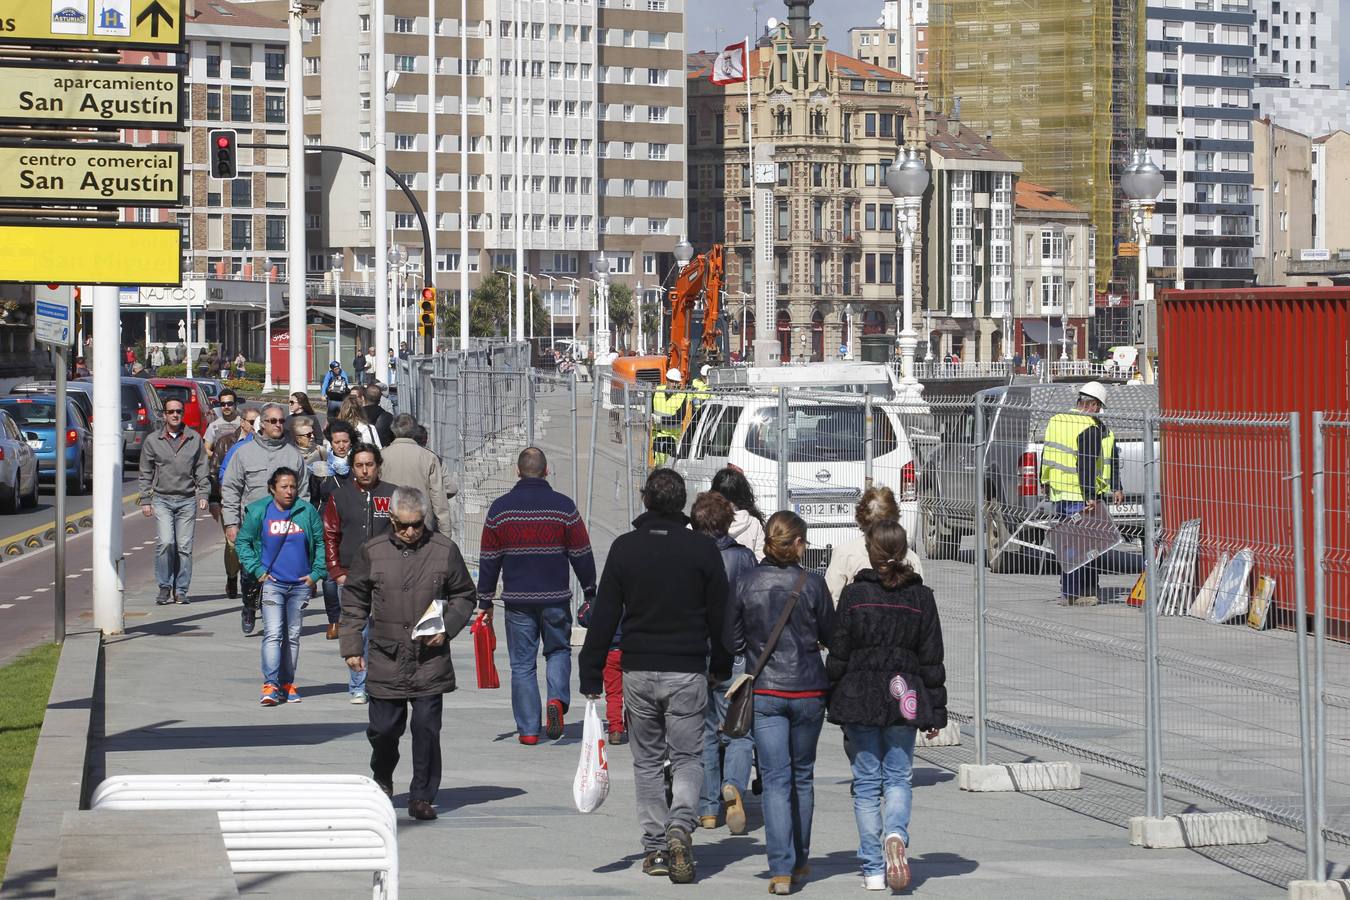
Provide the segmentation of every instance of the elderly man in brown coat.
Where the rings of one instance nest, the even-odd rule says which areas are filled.
[[[410,783],[408,810],[413,819],[436,819],[433,803],[441,781],[440,737],[443,695],[456,689],[449,642],[467,623],[477,602],[474,585],[458,548],[450,539],[426,528],[431,511],[426,495],[414,488],[398,487],[390,498],[391,533],[370,540],[359,549],[343,590],[339,651],[353,671],[367,670],[369,725],[366,733],[372,747],[371,767],[374,780],[392,797],[394,772],[399,760],[399,741],[407,724],[409,704],[412,710],[413,776]],[[441,620],[419,630],[433,600],[439,601]],[[370,620],[368,655],[362,657],[362,631]]]
[[[413,437],[419,424],[411,414],[402,413],[392,419],[392,433],[394,440],[383,447],[382,477],[390,483],[420,488],[427,494],[434,514],[434,530],[448,536],[451,531],[450,509],[448,497],[453,493],[446,470],[435,453],[417,443]]]

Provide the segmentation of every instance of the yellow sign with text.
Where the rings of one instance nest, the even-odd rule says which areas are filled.
[[[18,225],[0,224],[0,282],[114,285],[177,286],[181,283],[181,228],[177,225],[146,225],[131,223],[88,225],[33,223]]]
[[[63,66],[0,60],[0,122],[15,124],[75,125],[175,129],[182,127],[184,111],[182,73],[176,68],[149,66]]]
[[[55,44],[69,46],[111,45],[152,49],[173,49],[183,44],[183,0],[0,0],[0,42],[24,44]]]
[[[24,205],[68,203],[126,206],[177,206],[181,197],[182,148],[178,146],[150,148],[92,144],[29,144],[16,146],[0,145],[0,201]]]

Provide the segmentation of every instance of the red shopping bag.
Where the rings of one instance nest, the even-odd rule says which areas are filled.
[[[483,689],[500,688],[500,681],[494,658],[494,654],[497,642],[492,625],[480,617],[475,619],[471,625],[478,688]]]

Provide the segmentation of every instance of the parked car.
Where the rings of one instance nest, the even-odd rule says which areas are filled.
[[[810,545],[806,558],[807,565],[822,570],[828,565],[833,545],[856,535],[855,506],[865,486],[867,471],[866,410],[864,396],[839,392],[799,394],[789,401],[786,428],[787,464],[784,472],[779,457],[779,409],[777,399],[766,395],[717,394],[698,407],[677,446],[670,464],[687,479],[690,497],[709,488],[714,474],[729,464],[740,467],[751,482],[762,509],[775,509],[780,475],[785,477],[788,507],[807,520]],[[918,520],[915,462],[906,430],[895,405],[878,397],[873,402],[871,475],[875,483],[892,487],[899,502],[902,524],[912,531]]]
[[[203,435],[212,417],[212,404],[204,384],[198,380],[173,377],[154,377],[149,380],[159,394],[161,401],[172,399],[180,400],[184,405],[184,425]]]
[[[92,382],[76,381],[67,381],[67,396],[78,405],[84,416],[86,422],[92,425],[93,415]],[[54,381],[31,381],[18,384],[10,389],[10,393],[14,395],[23,394],[37,394],[55,396],[56,392],[56,385]]]
[[[209,400],[209,406],[213,409],[218,408],[220,395],[225,389],[224,384],[217,379],[209,378],[196,378],[191,379],[200,386],[206,393]]]
[[[7,412],[19,427],[36,456],[39,478],[54,481],[58,475],[55,426],[57,398],[53,395],[33,394],[0,398],[0,410]],[[92,434],[82,410],[72,396],[67,398],[67,419],[65,460],[60,469],[66,479],[70,494],[85,494],[90,490],[93,467],[93,447]]]
[[[162,402],[156,390],[148,379],[125,376],[121,378],[121,428],[124,440],[124,459],[134,465],[138,465],[144,440],[147,436],[164,427],[164,419]],[[71,383],[92,383],[92,376]]]
[[[20,505],[31,507],[37,505],[39,492],[38,462],[35,451],[14,420],[7,412],[0,410],[0,512],[9,513],[16,512]]]
[[[989,389],[975,396],[985,404],[985,509],[976,510],[976,476],[979,462],[973,403],[934,411],[941,437],[933,449],[921,457],[918,491],[922,520],[920,537],[925,555],[932,560],[956,558],[962,538],[978,532],[986,544],[986,557],[995,572],[1016,571],[1023,556],[1007,543],[1045,501],[1040,481],[1040,459],[1045,426],[1054,415],[1073,409],[1077,391],[1074,383],[1025,383]],[[1139,540],[1143,531],[1143,469],[1142,424],[1145,417],[1158,411],[1157,387],[1139,384],[1107,384],[1108,400],[1103,418],[1116,434],[1120,455],[1123,502],[1107,506],[1126,540]]]

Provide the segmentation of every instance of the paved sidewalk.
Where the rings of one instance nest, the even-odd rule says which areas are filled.
[[[699,887],[688,889],[641,875],[629,754],[622,746],[611,751],[612,789],[606,804],[590,817],[577,814],[570,799],[580,725],[572,721],[560,745],[519,746],[512,732],[508,690],[475,690],[468,634],[454,642],[461,689],[447,698],[443,743],[445,774],[436,823],[413,823],[404,812],[409,746],[397,777],[402,896],[406,898],[697,895],[712,898],[758,895],[767,889],[762,823],[752,799],[750,835],[731,838],[724,829],[696,834]],[[324,640],[321,600],[310,605],[297,677],[305,702],[273,709],[259,708],[259,638],[240,635],[237,601],[224,601],[219,531],[203,521],[194,579],[194,605],[155,608],[141,572],[128,594],[129,632],[106,646],[106,736],[99,744],[106,773],[368,772],[364,708],[349,705],[336,643]],[[1124,830],[1027,795],[966,795],[957,790],[951,773],[921,761],[917,768],[913,826],[914,896],[941,898],[1233,898],[1276,897],[1283,893],[1188,851],[1143,851],[1128,847]],[[817,768],[813,876],[802,893],[816,897],[859,896],[854,855],[857,840],[839,731],[825,728]],[[369,897],[367,876],[358,873],[240,877],[243,894],[291,899]],[[504,682],[509,677],[504,649],[497,655]]]

